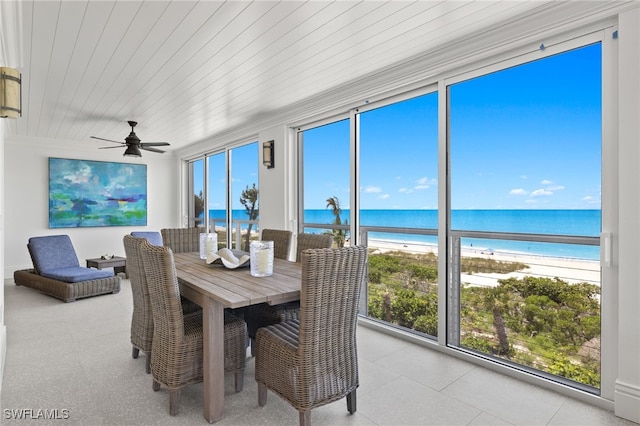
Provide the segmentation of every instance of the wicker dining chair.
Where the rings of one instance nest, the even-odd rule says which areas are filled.
[[[284,259],[288,259],[291,242],[292,232],[285,230],[267,229],[263,229],[261,233],[261,240],[274,242],[274,258]]]
[[[143,351],[146,355],[146,371],[150,374],[150,366],[153,332],[153,318],[149,293],[147,285],[146,278],[142,263],[140,248],[144,238],[130,235],[125,235],[123,240],[127,263],[127,273],[130,281],[133,298],[133,311],[131,325],[131,333],[130,337],[132,346],[132,356],[134,359],[138,358],[139,351]]]
[[[296,258],[296,262],[301,262],[301,252],[307,249],[326,248],[332,248],[334,241],[332,235],[328,234],[297,233]]]
[[[300,305],[299,301],[294,301],[276,305],[270,305],[265,303],[249,306],[245,313],[245,320],[247,324],[251,347],[251,355],[255,357],[255,337],[258,329],[267,325],[276,324],[285,321],[299,318]],[[327,248],[331,248],[333,244],[333,237],[328,234],[299,233],[297,237],[296,262],[300,262],[301,252],[306,249]]]
[[[131,285],[133,300],[133,311],[131,325],[132,358],[137,359],[141,350],[146,354],[146,372],[150,373],[150,365],[154,325],[151,304],[145,271],[143,267],[141,250],[142,242],[146,239],[150,244],[158,246],[158,240],[147,236],[136,236],[133,231],[130,235],[125,235],[123,241],[127,263],[127,272]],[[181,297],[182,312],[186,314],[201,311],[202,307],[187,299]],[[161,233],[157,233],[158,238]]]
[[[356,334],[357,313],[361,288],[366,278],[367,250],[363,245],[344,248],[304,250],[301,254],[302,265],[300,318],[261,328],[257,331],[256,340],[255,378],[258,383],[258,404],[263,407],[266,403],[268,388],[284,399],[299,411],[299,425],[310,425],[311,409],[347,397],[347,408],[350,413],[356,412],[356,389],[359,385]]]
[[[158,246],[162,246],[163,242],[161,232],[155,231],[131,231],[131,236],[139,238],[145,238],[152,244]]]
[[[173,253],[192,252],[199,252],[199,239],[200,233],[205,232],[203,228],[199,228],[165,228],[161,229],[161,233],[164,246],[166,246],[172,249]]]
[[[172,250],[167,247],[154,246],[144,240],[141,247],[142,256],[151,302],[154,324],[154,331],[151,355],[151,371],[153,378],[153,391],[159,390],[161,385],[168,388],[170,395],[170,415],[175,416],[178,412],[180,389],[186,385],[203,381],[203,334],[202,311],[183,315],[179,289]],[[224,316],[224,372],[235,372],[235,392],[242,391],[246,356],[246,325],[244,321],[225,311]]]
[[[273,323],[272,321],[263,319],[266,315],[269,318],[275,316],[280,317],[280,313],[271,313],[271,306],[265,303],[248,306],[243,310],[243,316],[247,325],[248,334],[251,341],[252,355],[254,355],[253,342],[256,331],[259,327]],[[261,233],[261,240],[270,241],[274,241],[274,258],[288,259],[289,255],[292,232],[287,230],[263,229]]]

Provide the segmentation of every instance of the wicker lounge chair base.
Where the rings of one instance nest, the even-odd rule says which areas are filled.
[[[14,281],[16,285],[21,286],[29,287],[39,291],[44,294],[57,298],[65,302],[72,302],[77,299],[111,293],[118,293],[120,290],[120,276],[115,276],[111,277],[73,283],[69,283],[49,278],[36,274],[32,268],[25,270],[19,270],[14,272]]]

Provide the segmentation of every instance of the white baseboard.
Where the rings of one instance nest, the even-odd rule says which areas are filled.
[[[615,415],[640,424],[640,387],[619,381],[616,381],[615,388],[615,410],[614,408]]]

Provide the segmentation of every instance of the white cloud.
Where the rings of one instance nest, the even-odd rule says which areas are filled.
[[[552,181],[545,179],[540,182],[541,185],[549,185],[553,183]]]
[[[379,187],[373,186],[369,186],[364,189],[364,192],[369,193],[378,193],[382,192],[382,189]]]
[[[378,195],[377,199],[383,200],[386,199],[387,199],[391,196],[388,194],[383,194],[379,196]]]
[[[529,178],[528,177],[527,175],[521,175],[520,178],[525,180]]]
[[[427,177],[422,177],[416,181],[417,183],[418,184],[413,187],[414,190],[424,190],[429,188],[429,187],[437,184],[437,180],[435,179],[430,179]]]
[[[513,189],[508,193],[511,195],[527,195],[528,193],[529,192],[521,188],[515,188],[517,189]]]
[[[551,191],[555,191],[564,190],[565,188],[564,186],[560,185],[556,185],[554,186],[550,186],[546,188],[547,190]]]
[[[539,189],[534,191],[529,195],[533,197],[542,196],[548,196],[553,195],[553,192],[549,191],[545,189]]]
[[[588,196],[586,196],[582,198],[582,201],[585,201],[588,205],[592,205],[597,206],[601,204],[601,202],[600,197]]]
[[[433,185],[437,184],[437,180],[435,179],[430,179],[427,177],[423,177],[417,180],[418,185]]]
[[[413,190],[408,188],[402,187],[401,189],[400,187],[398,191],[401,193],[409,193],[413,192]]]

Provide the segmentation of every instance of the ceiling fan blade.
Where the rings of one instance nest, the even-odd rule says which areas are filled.
[[[116,143],[123,145],[125,145],[125,142],[111,140],[98,137],[92,136],[89,137],[91,138],[104,141]]]
[[[159,149],[148,147],[143,146],[143,143],[140,147],[141,149],[153,152],[162,153],[166,152],[164,151]]]
[[[145,142],[140,144],[142,147],[147,146],[169,146],[171,145],[167,142]]]
[[[156,146],[170,146],[169,142],[150,142],[142,143],[133,130],[138,123],[134,121],[128,121],[128,123],[131,128],[130,134],[126,137],[124,142],[107,139],[94,136],[90,136],[91,138],[117,144],[120,146],[99,147],[99,149],[119,148],[123,146],[126,147],[125,154],[127,156],[133,156],[140,157],[140,149],[159,153],[163,153],[166,151],[154,148]]]

